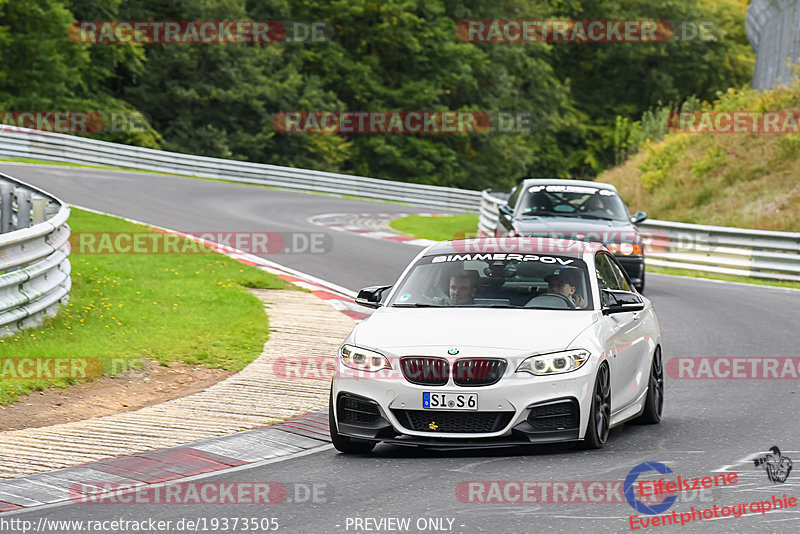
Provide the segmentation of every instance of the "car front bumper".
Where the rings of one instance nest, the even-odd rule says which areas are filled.
[[[334,406],[339,434],[353,438],[399,444],[452,449],[507,446],[579,440],[584,437],[590,411],[595,368],[592,364],[573,372],[550,376],[535,376],[524,373],[509,372],[495,385],[476,387],[460,387],[450,383],[445,386],[427,386],[412,384],[401,377],[387,380],[364,378],[339,378],[334,381]],[[473,411],[423,409],[422,394],[426,391],[441,393],[474,393],[478,395],[478,409]]]

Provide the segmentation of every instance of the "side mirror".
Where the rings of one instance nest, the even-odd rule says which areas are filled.
[[[640,311],[644,309],[644,303],[641,296],[635,293],[621,290],[614,290],[602,289],[604,303],[602,311],[603,315],[627,312]]]
[[[371,287],[364,288],[360,290],[355,300],[356,303],[363,306],[373,308],[378,308],[382,306],[381,302],[384,292],[390,289],[393,286],[369,286]]]
[[[647,219],[647,214],[644,212],[639,212],[630,218],[631,223],[636,224],[640,223]]]
[[[512,216],[513,211],[507,204],[499,207],[499,211],[504,214],[508,216]]]

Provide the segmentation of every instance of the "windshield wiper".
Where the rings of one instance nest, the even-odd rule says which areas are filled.
[[[519,308],[521,309],[544,310],[549,310],[553,311],[554,310],[558,311],[567,310],[571,310],[586,311],[578,308],[558,308],[538,306],[527,306]]]
[[[423,303],[396,303],[391,305],[391,307],[412,308],[421,308],[432,307],[436,308],[451,307],[449,306],[442,305]]]
[[[581,218],[595,219],[604,220],[610,221],[617,220],[612,218],[589,214],[583,213],[581,213],[577,215]]]
[[[526,218],[538,217],[542,215],[549,216],[575,217],[579,215],[574,212],[559,212],[551,210],[545,210],[547,211],[542,211],[535,213],[526,214],[521,217]]]

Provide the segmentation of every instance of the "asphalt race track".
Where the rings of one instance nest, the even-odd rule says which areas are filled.
[[[83,506],[71,504],[2,515],[37,522],[41,519],[154,519],[167,520],[246,517],[277,518],[280,532],[329,533],[342,532],[535,532],[540,530],[569,532],[629,531],[632,508],[625,502],[581,502],[477,503],[456,492],[459,484],[471,481],[595,481],[621,483],[635,465],[649,461],[665,463],[682,478],[712,475],[724,469],[740,472],[739,482],[731,487],[682,494],[672,509],[678,513],[699,507],[726,506],[783,496],[800,497],[800,468],[782,484],[770,482],[763,470],[742,459],[775,445],[796,462],[800,462],[800,380],[692,380],[667,377],[664,420],[657,426],[624,425],[613,430],[604,450],[587,452],[570,445],[444,453],[382,445],[372,455],[344,457],[331,448],[315,454],[208,476],[205,481],[269,481],[318,485],[324,490],[314,502],[299,502],[296,495],[275,506],[125,505]],[[183,231],[244,231],[317,232],[326,230],[306,220],[321,213],[410,212],[431,210],[172,176],[58,167],[0,164],[2,171],[51,192],[67,202]],[[649,274],[646,295],[654,301],[664,337],[664,357],[799,357],[797,329],[800,317],[800,292],[796,291]],[[332,231],[333,247],[327,254],[273,255],[268,259],[354,290],[362,286],[393,281],[420,248]],[[657,526],[646,529],[666,532],[799,532],[800,507],[785,512],[751,513],[739,518],[701,520],[681,526]],[[407,530],[394,523],[366,523],[365,519],[409,518]]]
[[[136,172],[117,172],[94,169],[80,169],[52,166],[9,165],[0,163],[0,170],[52,193],[68,203],[185,232],[328,232],[324,228],[306,221],[309,217],[323,213],[350,212],[402,213],[431,212],[430,208],[422,208],[378,202],[369,202],[312,194],[302,194],[254,186]],[[333,232],[333,250],[323,256],[312,254],[283,254],[263,256],[283,265],[353,289],[374,283],[392,283],[406,265],[421,249],[375,240],[367,240],[347,233]]]

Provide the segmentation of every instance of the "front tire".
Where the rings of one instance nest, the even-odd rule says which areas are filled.
[[[657,347],[654,353],[651,365],[651,369],[645,405],[641,416],[636,419],[636,422],[644,424],[657,424],[661,421],[664,399],[664,388],[663,365],[660,347]]]
[[[375,446],[374,442],[355,440],[339,434],[333,408],[333,387],[331,387],[331,391],[329,399],[329,430],[332,443],[337,450],[344,454],[363,454],[371,452]]]
[[[601,449],[605,444],[609,435],[610,425],[610,406],[611,402],[610,373],[608,365],[604,364],[600,368],[596,377],[594,390],[592,398],[591,410],[586,433],[583,443],[585,449]]]

